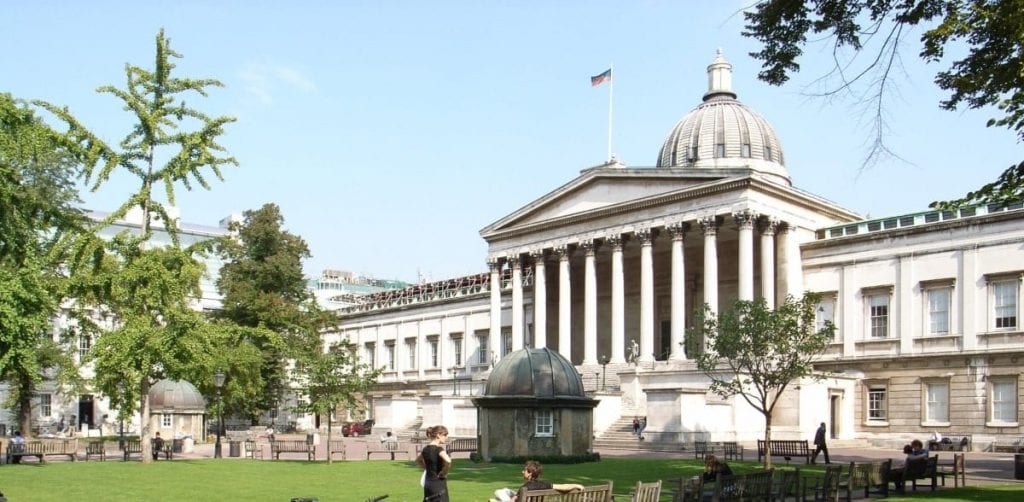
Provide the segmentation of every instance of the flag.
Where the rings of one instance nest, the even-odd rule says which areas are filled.
[[[602,73],[591,77],[591,84],[593,88],[600,85],[606,81],[610,81],[612,78],[612,70],[608,69]]]

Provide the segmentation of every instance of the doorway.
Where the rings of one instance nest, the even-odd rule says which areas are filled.
[[[87,424],[89,428],[94,428],[94,399],[92,395],[82,395],[79,400],[78,407],[78,412],[77,423],[71,424],[75,427],[80,429],[81,425],[79,424]]]
[[[829,418],[830,422],[829,427],[829,437],[832,439],[836,439],[839,435],[838,429],[840,425],[841,394],[830,394],[829,405]]]

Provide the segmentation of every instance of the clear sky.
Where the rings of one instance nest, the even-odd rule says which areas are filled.
[[[923,210],[932,200],[955,198],[993,178],[1020,157],[1021,149],[1012,132],[983,126],[992,112],[946,112],[937,107],[944,94],[931,82],[939,66],[920,63],[914,33],[896,75],[899,86],[886,103],[888,145],[903,159],[889,158],[861,169],[872,136],[871,107],[846,94],[830,102],[809,96],[831,63],[829,47],[811,46],[801,72],[783,87],[770,87],[756,80],[758,64],[746,55],[758,47],[742,36],[741,1],[362,1],[358,2],[206,1],[89,1],[16,0],[3,2],[4,28],[0,32],[0,92],[64,105],[111,143],[120,141],[132,123],[115,98],[94,92],[101,85],[124,87],[124,63],[152,67],[155,35],[162,26],[180,54],[177,76],[219,78],[227,87],[213,90],[210,99],[189,98],[187,102],[209,113],[237,116],[221,141],[241,163],[210,190],[178,194],[183,221],[215,226],[222,217],[273,202],[281,206],[287,229],[305,238],[314,256],[306,264],[307,274],[336,267],[380,278],[437,279],[485,271],[486,246],[478,230],[606,160],[608,86],[592,88],[588,79],[614,64],[614,153],[630,167],[652,166],[665,135],[700,99],[706,88],[706,68],[719,46],[734,68],[734,86],[740,100],[766,117],[781,138],[793,184],[867,216],[880,217]],[[131,187],[123,176],[84,200],[90,209],[112,210]]]

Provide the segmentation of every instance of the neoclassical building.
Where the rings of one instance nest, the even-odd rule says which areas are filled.
[[[708,382],[691,359],[702,341],[685,338],[695,310],[706,303],[713,311],[740,299],[764,299],[772,306],[808,290],[823,293],[818,321],[832,320],[838,328],[836,337],[817,365],[827,378],[800,382],[788,391],[774,418],[774,437],[808,438],[823,420],[835,438],[890,442],[937,431],[974,434],[976,449],[1001,437],[1019,436],[1021,358],[1024,338],[1019,326],[1021,277],[1024,273],[1024,214],[1020,204],[934,211],[871,220],[794,186],[786,168],[782,143],[767,120],[739,101],[732,87],[732,66],[719,54],[707,68],[708,89],[702,100],[668,132],[653,167],[630,167],[615,161],[583,170],[577,177],[480,230],[488,245],[487,272],[373,295],[362,304],[342,309],[339,328],[324,335],[329,341],[346,338],[357,344],[365,361],[386,371],[368,398],[368,410],[381,426],[402,430],[444,422],[455,435],[476,435],[477,417],[471,398],[480,394],[496,361],[523,347],[553,349],[575,365],[588,392],[600,401],[593,418],[596,435],[639,414],[648,417],[647,436],[681,442],[696,437],[750,441],[763,435],[763,418],[739,398],[724,400],[708,392]]]

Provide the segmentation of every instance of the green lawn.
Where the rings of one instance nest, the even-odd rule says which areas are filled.
[[[295,497],[316,497],[321,502],[361,502],[373,496],[388,494],[387,502],[416,502],[422,499],[418,468],[410,462],[372,461],[336,462],[330,466],[324,462],[227,460],[173,460],[144,465],[139,462],[108,461],[104,462],[51,462],[43,464],[0,465],[0,491],[11,501],[86,500],[119,501],[288,501]],[[558,482],[598,483],[613,479],[616,493],[627,493],[637,480],[653,480],[695,475],[703,469],[699,462],[687,459],[663,460],[612,458],[597,463],[545,466],[545,478]],[[467,460],[457,459],[449,480],[452,502],[485,501],[500,487],[516,488],[521,482],[519,465],[497,464],[475,464]],[[934,494],[920,491],[905,498],[889,498],[893,501],[920,499],[934,501],[1024,501],[1024,484],[941,489]],[[757,468],[753,462],[730,463],[739,474]]]

